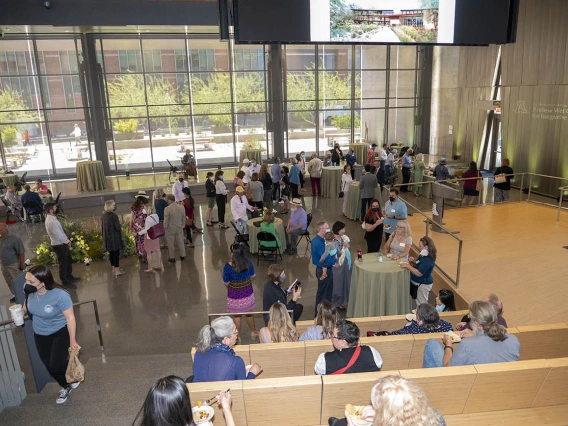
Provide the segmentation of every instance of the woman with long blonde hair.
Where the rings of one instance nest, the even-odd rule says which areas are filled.
[[[260,343],[271,343],[292,342],[298,340],[295,327],[293,324],[290,316],[285,305],[279,302],[275,302],[271,307],[269,311],[269,319],[267,327],[263,327],[260,331]]]
[[[336,326],[338,319],[338,313],[336,308],[334,308],[331,302],[325,300],[318,304],[316,317],[314,321],[315,324],[311,326],[300,336],[299,341],[314,340],[322,340],[329,339],[333,336],[333,332]]]

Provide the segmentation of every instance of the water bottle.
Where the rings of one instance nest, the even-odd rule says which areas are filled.
[[[378,258],[378,262],[381,263],[383,262],[382,253],[383,252],[379,252]]]
[[[359,246],[357,253],[357,258],[359,262],[362,262],[363,261],[362,256],[362,250]]]

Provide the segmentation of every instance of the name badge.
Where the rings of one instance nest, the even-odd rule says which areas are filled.
[[[418,259],[416,262],[415,260],[415,265],[419,264],[420,262]]]
[[[400,248],[401,247],[405,247],[405,243],[399,243]]]
[[[397,211],[395,209],[391,209],[391,213],[395,213]]]

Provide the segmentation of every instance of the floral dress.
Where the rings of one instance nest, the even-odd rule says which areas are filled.
[[[242,312],[249,311],[255,308],[256,305],[252,283],[252,279],[255,275],[254,267],[249,258],[248,261],[249,267],[245,272],[236,273],[230,263],[225,264],[223,272],[223,281],[227,287],[228,291],[227,302],[227,312]]]
[[[143,206],[137,210],[131,210],[131,218],[132,228],[136,234],[134,237],[136,242],[136,246],[137,252],[139,256],[145,256],[146,254],[144,243],[145,234],[139,235],[139,231],[140,232],[145,230],[145,225],[147,214]]]

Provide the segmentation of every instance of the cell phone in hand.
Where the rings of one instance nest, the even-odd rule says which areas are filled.
[[[301,285],[301,283],[297,278],[291,285],[288,289],[288,293],[290,293],[294,291],[296,287],[302,286]]]

